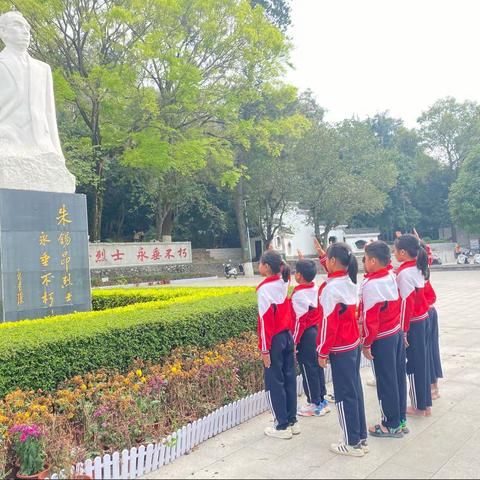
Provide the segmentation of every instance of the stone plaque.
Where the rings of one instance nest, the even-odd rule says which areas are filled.
[[[0,257],[1,301],[2,321],[14,321],[91,310],[91,301],[86,200],[84,195],[76,194],[0,189]]]

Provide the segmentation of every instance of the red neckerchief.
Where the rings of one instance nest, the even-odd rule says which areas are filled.
[[[386,267],[388,271],[389,269],[389,271],[394,269],[394,267],[391,261],[390,262],[387,266],[388,267]]]
[[[281,277],[280,274],[276,274],[278,275],[273,275],[269,277],[268,277],[264,280],[256,287],[256,291],[258,291],[260,287],[261,287],[266,284],[272,282],[279,280],[280,280]]]
[[[315,284],[312,280],[312,282],[305,284],[301,284],[295,287],[292,293],[292,295],[297,292],[301,290],[312,288],[316,285]]]
[[[344,277],[342,276],[347,276],[348,274],[347,270],[340,270],[332,273],[328,273],[327,277],[328,279],[337,278]]]
[[[389,271],[391,270],[388,266],[386,267],[381,269],[376,272],[368,273],[364,275],[365,280],[366,279],[370,279],[381,278],[386,276],[389,275]]]
[[[401,264],[397,270],[397,272],[396,270],[397,275],[402,271],[408,268],[412,267],[416,267],[416,260],[410,260],[412,261],[407,261]]]

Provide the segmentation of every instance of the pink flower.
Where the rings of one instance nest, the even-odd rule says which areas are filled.
[[[15,425],[9,429],[9,433],[13,434],[17,433],[21,434],[19,439],[22,443],[26,441],[29,437],[39,438],[42,436],[42,432],[37,425]]]

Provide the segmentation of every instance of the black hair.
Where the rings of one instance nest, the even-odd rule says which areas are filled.
[[[419,269],[426,280],[430,277],[430,271],[428,263],[428,256],[426,250],[422,246],[418,238],[411,234],[405,234],[395,240],[395,246],[397,250],[405,250],[411,258],[416,258],[416,264]]]
[[[277,274],[281,273],[284,282],[288,282],[290,278],[290,268],[288,264],[284,261],[279,253],[273,250],[266,250],[262,255],[260,259],[260,263],[267,264],[270,268],[273,274]]]
[[[387,243],[383,241],[375,241],[370,243],[365,246],[365,253],[370,257],[376,258],[381,264],[385,266],[389,264],[391,260],[391,254],[390,249]]]
[[[358,264],[357,260],[350,247],[345,243],[337,243],[330,245],[327,251],[327,255],[329,259],[336,258],[343,266],[347,268],[349,276],[353,283],[357,283],[358,268]]]
[[[307,282],[313,281],[317,273],[317,269],[314,261],[305,259],[301,259],[296,264],[296,271],[300,273]]]

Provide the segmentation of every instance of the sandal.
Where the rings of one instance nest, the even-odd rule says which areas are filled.
[[[369,435],[376,437],[398,438],[402,438],[403,437],[403,433],[400,427],[396,429],[387,427],[387,432],[383,431],[380,425],[378,425],[378,424],[374,426],[374,431],[372,432],[369,428]]]

